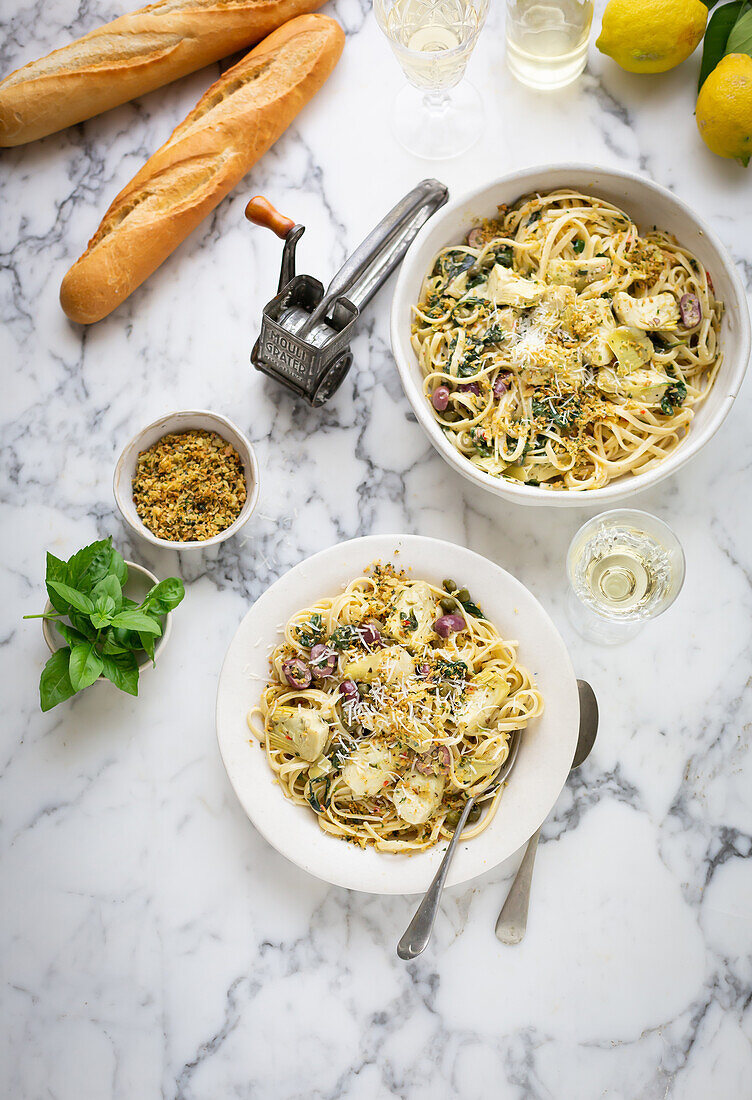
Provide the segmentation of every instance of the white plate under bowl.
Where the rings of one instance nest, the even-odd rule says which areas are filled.
[[[228,775],[247,816],[275,849],[310,874],[341,887],[382,894],[419,893],[429,886],[443,855],[445,844],[411,856],[361,849],[322,832],[313,813],[285,799],[261,750],[246,725],[247,711],[258,702],[268,674],[269,648],[281,641],[280,625],[301,609],[337,592],[375,560],[389,561],[439,586],[446,575],[466,586],[505,639],[519,640],[519,660],[531,671],[545,699],[545,713],[525,730],[518,759],[494,820],[481,835],[459,846],[447,879],[450,885],[464,882],[498,865],[522,846],[547,817],[564,785],[576,747],[579,719],[579,703],[575,676],[563,641],[543,608],[522,584],[499,566],[463,547],[440,540],[411,535],[375,535],[349,541],[316,554],[282,576],[254,604],[243,619],[228,650],[219,679],[216,717],[219,746]]]
[[[567,164],[529,168],[487,183],[443,207],[429,220],[414,240],[403,262],[394,293],[391,314],[391,344],[404,390],[422,428],[444,459],[466,479],[513,503],[562,507],[609,506],[654,485],[680,468],[707,443],[725,420],[741,384],[750,358],[750,317],[744,287],[730,255],[710,228],[689,205],[667,190],[637,175],[591,165]],[[410,343],[412,306],[418,302],[423,281],[441,247],[461,241],[479,218],[496,216],[498,203],[511,203],[531,191],[543,194],[565,187],[605,199],[622,208],[644,231],[655,225],[674,234],[680,243],[694,253],[712,275],[716,297],[726,304],[720,338],[724,359],[708,398],[698,407],[687,436],[677,450],[656,468],[637,475],[624,475],[599,489],[584,491],[555,491],[508,482],[479,470],[446,439],[424,395],[422,372]]]

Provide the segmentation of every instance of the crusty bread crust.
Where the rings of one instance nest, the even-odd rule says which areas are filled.
[[[0,81],[0,146],[13,146],[33,141],[142,95],[255,43],[292,18],[316,10],[324,0],[164,0],[118,18],[39,60],[30,62]]]
[[[88,324],[104,318],[133,292],[207,216],[277,139],[330,75],[344,47],[344,33],[335,21],[323,15],[303,15],[275,31],[209,88],[188,116],[113,201],[85,252],[64,277],[60,295],[62,308],[73,321]]]

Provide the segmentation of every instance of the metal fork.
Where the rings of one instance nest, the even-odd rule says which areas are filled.
[[[477,799],[472,796],[466,803],[440,866],[420,905],[397,946],[397,955],[404,960],[413,959],[424,951],[429,941],[438,910],[445,882],[456,846],[465,826],[468,817]],[[508,754],[492,782],[479,797],[485,797],[496,790],[508,777],[515,763],[521,740],[521,730],[516,730],[511,735]]]

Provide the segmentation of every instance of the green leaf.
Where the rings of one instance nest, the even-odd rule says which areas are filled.
[[[55,628],[69,645],[73,646],[86,643],[87,639],[85,635],[67,624],[57,620],[54,624]]]
[[[112,625],[116,627],[121,627],[130,630],[141,631],[152,634],[161,635],[163,625],[149,615],[137,609],[128,609],[120,612],[111,619]]]
[[[139,638],[143,649],[148,655],[153,663],[155,659],[155,639],[154,635],[147,634],[143,632],[139,632]]]
[[[91,618],[91,622],[98,632],[107,629],[110,625],[110,614],[96,609],[92,613]]]
[[[68,617],[73,627],[90,640],[95,640],[97,635],[97,631],[93,626],[90,617],[72,610],[68,612]]]
[[[99,607],[99,600],[103,597],[107,597],[112,601],[113,609],[119,609],[122,603],[122,587],[117,577],[111,574],[109,574],[96,584],[91,592],[91,597]]]
[[[117,550],[113,549],[111,553],[110,562],[110,573],[117,578],[122,588],[126,584],[128,577],[128,568],[122,556]]]
[[[710,19],[705,33],[702,59],[698,83],[698,93],[709,75],[716,67],[724,55],[731,32],[747,0],[734,0],[733,3],[726,4],[715,11]]]
[[[89,597],[71,585],[58,581],[50,581],[49,584],[62,599],[67,602],[68,607],[72,607],[78,611],[90,616],[95,606]]]
[[[68,608],[68,604],[51,587],[50,582],[55,581],[67,583],[69,579],[68,568],[66,563],[49,552],[47,552],[46,559],[46,585],[48,596],[53,607],[58,611],[62,613],[66,612]]]
[[[70,681],[75,691],[80,691],[92,685],[103,670],[103,660],[94,648],[94,643],[86,643],[74,646],[70,653],[69,666]]]
[[[112,552],[111,537],[106,539],[95,542],[80,550],[68,560],[69,579],[71,585],[86,593],[90,592],[96,583],[104,578],[110,571],[110,564]]]
[[[752,9],[748,9],[740,14],[728,38],[725,53],[729,54],[734,53],[752,56]]]
[[[131,653],[126,654],[102,655],[103,673],[113,684],[121,690],[135,696],[138,696],[138,689],[139,671],[135,656]]]
[[[40,705],[44,713],[76,693],[70,680],[69,669],[70,648],[66,646],[53,653],[46,663],[40,678]]]
[[[147,610],[162,614],[167,614],[180,604],[185,595],[184,585],[181,579],[172,576],[160,582],[150,590],[141,606],[143,610]]]
[[[115,635],[115,631],[108,631],[103,641],[101,653],[108,655],[127,653],[128,649],[118,641]]]

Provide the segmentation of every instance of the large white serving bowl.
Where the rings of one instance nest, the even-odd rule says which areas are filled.
[[[402,384],[420,425],[443,458],[466,479],[514,503],[563,507],[588,505],[609,506],[654,485],[680,468],[707,443],[724,422],[740,387],[750,356],[750,317],[744,287],[731,258],[710,227],[686,203],[667,190],[637,175],[590,165],[568,164],[528,168],[493,181],[448,204],[429,220],[414,240],[403,262],[394,293],[391,315],[391,343]],[[495,216],[498,203],[511,203],[529,192],[545,193],[567,186],[611,202],[622,208],[644,231],[655,225],[674,234],[681,244],[693,252],[711,274],[717,298],[726,305],[720,337],[724,359],[708,398],[699,406],[687,437],[670,457],[652,470],[638,475],[625,475],[602,488],[588,491],[555,491],[508,482],[479,470],[455,449],[442,432],[423,393],[421,369],[410,343],[411,307],[417,303],[424,278],[440,248],[461,241],[478,218]]]
[[[545,713],[525,729],[519,755],[493,822],[478,837],[458,846],[448,877],[449,884],[460,884],[492,868],[519,849],[547,817],[565,783],[578,737],[579,703],[575,676],[563,641],[543,608],[522,584],[499,566],[463,547],[440,540],[410,535],[376,535],[353,540],[323,551],[297,565],[276,582],[253,605],[241,623],[227,653],[219,680],[216,717],[219,747],[230,780],[248,817],[273,847],[304,870],[337,886],[375,893],[417,893],[427,889],[442,859],[445,844],[411,856],[366,851],[322,832],[313,813],[287,800],[276,782],[263,751],[251,736],[245,719],[250,708],[258,702],[269,672],[269,651],[282,637],[281,626],[297,611],[326,596],[336,594],[375,560],[389,561],[438,586],[447,575],[466,587],[505,638],[519,641],[519,661],[531,671],[545,699]]]

